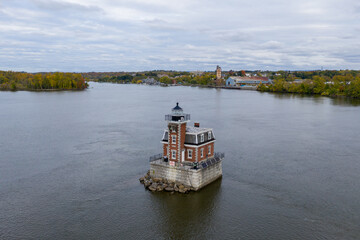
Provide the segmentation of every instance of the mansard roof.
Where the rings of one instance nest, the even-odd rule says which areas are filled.
[[[194,145],[199,145],[215,140],[215,137],[213,132],[211,128],[203,128],[191,127],[187,127],[186,129],[185,140],[185,144]],[[164,142],[168,142],[168,132],[167,128],[164,132],[162,140]],[[204,135],[203,139],[205,140],[203,141],[201,141],[201,135]],[[208,133],[211,132],[211,135],[209,139],[208,135],[209,137]]]
[[[189,133],[198,133],[212,131],[212,129],[211,128],[207,128],[193,127],[186,127],[186,132]]]

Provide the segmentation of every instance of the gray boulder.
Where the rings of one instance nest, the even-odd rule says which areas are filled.
[[[174,191],[174,188],[169,186],[165,188],[165,191],[171,192]]]
[[[158,185],[157,187],[157,191],[163,191],[164,189],[165,188],[161,185]]]
[[[157,189],[157,184],[155,184],[153,183],[150,187],[149,185],[149,190],[154,191],[158,190]]]

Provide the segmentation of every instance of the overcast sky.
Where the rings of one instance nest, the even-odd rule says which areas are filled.
[[[137,71],[157,69],[178,70],[215,70],[216,65],[220,65],[224,70],[258,70],[295,70],[330,69],[360,69],[360,0],[354,0],[224,0],[220,1],[206,0],[48,0],[0,0],[0,70],[46,71]]]

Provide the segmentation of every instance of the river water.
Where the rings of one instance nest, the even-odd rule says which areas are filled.
[[[360,102],[322,97],[306,97],[245,91],[188,87],[166,87],[91,83],[88,90],[80,92],[0,92],[0,239],[351,239],[360,239]],[[163,115],[168,114],[178,100],[186,113],[191,113],[191,120],[200,122],[201,127],[213,127],[216,139],[215,150],[226,154],[223,164],[223,178],[195,193],[186,194],[150,193],[137,181],[149,168],[148,157],[161,152],[160,140],[166,125]]]

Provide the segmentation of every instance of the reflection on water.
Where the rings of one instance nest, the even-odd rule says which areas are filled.
[[[296,94],[293,93],[267,93],[273,95],[275,98],[280,99],[312,99],[310,100],[316,103],[323,103],[327,101],[331,101],[329,102],[334,105],[345,106],[360,106],[360,99],[349,98],[345,97],[333,97],[335,98],[317,95]],[[265,94],[267,94],[266,93],[262,93]]]
[[[356,99],[341,97],[336,97],[338,98],[333,98],[332,97],[331,102],[333,105],[346,106],[360,106],[360,99]]]
[[[161,222],[162,230],[165,234],[165,238],[176,239],[189,239],[201,235],[208,230],[210,226],[214,224],[215,219],[212,217],[216,214],[219,204],[219,200],[221,197],[221,185],[222,179],[220,178],[198,192],[191,192],[188,194],[181,194],[175,193],[173,194],[164,192],[158,193],[152,193],[152,197],[154,205],[154,210]],[[191,229],[191,231],[179,231],[179,229]],[[200,227],[199,223],[205,223]]]

